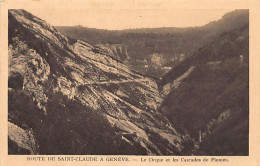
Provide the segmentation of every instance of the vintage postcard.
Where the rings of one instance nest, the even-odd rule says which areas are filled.
[[[260,72],[259,53],[260,1],[161,1],[128,0],[123,2],[110,0],[104,1],[91,0],[87,1],[73,0],[75,1],[5,0],[1,2],[0,60],[1,87],[1,145],[0,166],[77,165],[222,165],[245,165],[260,166],[259,148],[260,136],[258,127],[259,107],[259,76]]]

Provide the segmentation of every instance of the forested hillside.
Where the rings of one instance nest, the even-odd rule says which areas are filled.
[[[249,47],[248,24],[240,28],[223,34],[214,41],[201,48],[192,56],[174,68],[163,78],[161,88],[165,90],[166,87],[171,87],[171,91],[165,98],[161,106],[161,112],[169,118],[174,126],[185,132],[189,133],[194,140],[198,142],[202,139],[201,146],[198,154],[223,155],[244,155],[248,154],[249,98]],[[177,86],[175,81],[193,66],[193,69],[186,78],[182,79]]]
[[[248,155],[249,150],[249,10],[236,10],[225,15],[222,19],[200,27],[186,28],[165,28],[112,31],[92,29],[81,27],[53,27],[45,21],[22,9],[8,11],[8,118],[8,154],[61,155],[187,155]]]

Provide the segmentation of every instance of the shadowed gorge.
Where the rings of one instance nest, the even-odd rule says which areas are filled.
[[[248,81],[249,67],[249,35],[248,10],[236,10],[226,14],[221,20],[199,27],[183,28],[169,28],[141,29],[114,31],[91,29],[83,27],[53,27],[45,21],[24,10],[8,10],[8,56],[9,60],[8,81],[8,154],[83,155],[219,155],[248,155],[249,93]]]

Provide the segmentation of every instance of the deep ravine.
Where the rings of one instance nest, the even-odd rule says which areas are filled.
[[[178,62],[171,67],[166,68],[168,72],[158,77],[158,71],[165,68],[158,63],[163,55],[155,52],[146,55],[148,60],[140,60],[129,53],[136,50],[126,49],[124,44],[94,46],[87,42],[66,37],[45,21],[24,10],[8,10],[8,68],[8,154],[83,155],[248,155],[249,99],[249,27],[247,10],[239,10],[232,12],[216,23],[218,28],[217,33],[201,43],[203,46],[195,50],[200,44],[190,48],[193,53],[186,57],[177,57]],[[240,18],[237,24],[227,27],[226,21],[233,18]],[[153,68],[147,68],[147,73],[139,72],[146,69],[146,63],[157,63]],[[149,73],[157,75],[157,77],[148,77]],[[198,27],[197,31],[204,32]],[[211,27],[205,26],[207,31]],[[186,43],[193,43],[192,40]],[[185,48],[186,44],[180,47]]]

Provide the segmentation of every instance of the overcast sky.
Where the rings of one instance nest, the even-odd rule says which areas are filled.
[[[226,10],[214,10],[210,9],[194,10],[141,10],[137,9],[129,10],[131,9],[115,10],[110,9],[98,10],[64,10],[60,9],[50,10],[45,10],[25,9],[28,11],[55,26],[66,26],[81,25],[86,27],[102,29],[107,29],[114,30],[136,28],[141,28],[172,27],[184,27],[199,26],[207,24],[211,21],[218,20],[226,13],[234,9]]]

